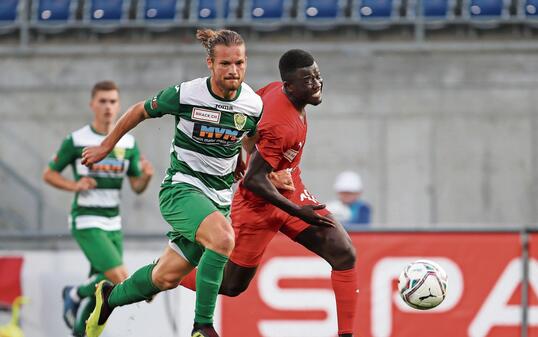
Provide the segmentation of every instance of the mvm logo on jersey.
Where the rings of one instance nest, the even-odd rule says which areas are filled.
[[[217,126],[211,126],[195,123],[193,130],[193,139],[199,142],[207,144],[232,145],[236,143],[240,139],[243,134],[243,131],[236,130]]]
[[[125,165],[125,161],[114,158],[106,158],[101,161],[91,166],[90,175],[105,176],[109,174],[117,174],[123,172]]]

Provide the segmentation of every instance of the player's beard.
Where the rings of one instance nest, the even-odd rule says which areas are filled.
[[[225,78],[220,81],[217,82],[217,84],[223,92],[226,92],[235,91],[239,89],[243,80],[239,77],[238,77],[233,79],[235,79],[235,81],[231,81],[231,80]]]

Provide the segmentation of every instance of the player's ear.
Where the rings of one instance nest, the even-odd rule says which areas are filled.
[[[209,55],[206,57],[206,61],[208,69],[212,70],[211,69],[213,64],[213,62],[210,56]]]
[[[293,92],[293,85],[289,82],[284,80],[283,82],[283,86],[286,92],[291,93]]]

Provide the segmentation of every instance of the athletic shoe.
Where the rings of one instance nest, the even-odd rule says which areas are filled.
[[[67,286],[62,289],[63,307],[63,317],[64,321],[69,328],[69,329],[73,329],[76,318],[77,312],[80,302],[76,302],[71,298],[70,293],[74,286]]]
[[[219,337],[212,324],[201,324],[195,323],[191,335],[191,337]]]
[[[96,337],[100,336],[104,329],[107,320],[111,313],[113,309],[109,307],[107,300],[113,288],[113,284],[107,281],[102,281],[97,285],[95,294],[96,300],[95,308],[86,322],[86,333],[87,337]]]

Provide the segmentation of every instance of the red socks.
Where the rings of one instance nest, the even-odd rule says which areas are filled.
[[[196,278],[197,268],[195,268],[181,280],[180,285],[191,290],[196,291]]]
[[[336,300],[338,323],[338,334],[349,334],[353,333],[353,329],[355,317],[358,296],[357,281],[357,277],[356,268],[341,271],[335,270],[332,271],[331,276],[332,286],[335,294]]]

